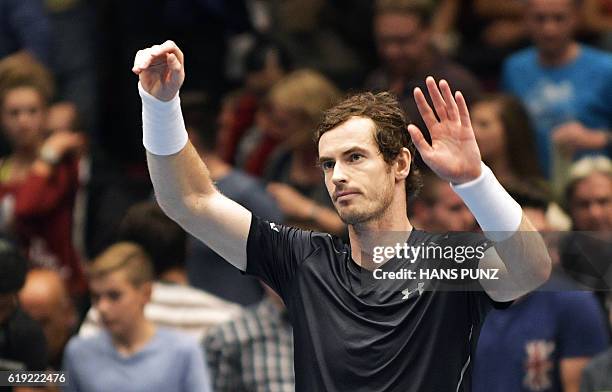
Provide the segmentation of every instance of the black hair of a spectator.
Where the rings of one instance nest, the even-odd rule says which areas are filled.
[[[550,191],[545,184],[539,182],[534,180],[528,180],[528,181],[506,184],[504,184],[509,193],[520,206],[524,208],[534,208],[545,212],[552,198],[551,199]]]
[[[245,70],[247,73],[260,71],[265,67],[268,54],[271,52],[275,53],[277,58],[278,64],[281,68],[287,72],[291,70],[293,66],[291,58],[287,50],[280,44],[268,39],[260,39],[245,53]]]
[[[8,294],[17,293],[24,285],[28,267],[27,261],[11,243],[3,239],[0,239],[0,294]]]
[[[185,264],[187,248],[187,236],[184,230],[175,222],[168,217],[155,202],[148,201],[135,204],[128,209],[119,226],[117,240],[133,242],[141,246],[151,259],[157,279],[162,274],[172,268],[182,268]]]

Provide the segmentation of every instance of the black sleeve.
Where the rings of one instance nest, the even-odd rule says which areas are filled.
[[[312,240],[312,232],[284,226],[263,220],[253,214],[247,244],[247,264],[246,273],[258,277],[277,292],[282,298],[286,299],[293,280],[302,261],[316,249]]]

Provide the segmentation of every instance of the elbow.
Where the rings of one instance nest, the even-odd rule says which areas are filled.
[[[175,195],[171,196],[167,195],[159,195],[156,191],[156,200],[162,211],[170,218],[184,228],[189,225],[194,216],[198,215],[198,212],[205,208],[211,195],[192,194],[184,195]]]
[[[155,195],[157,203],[163,212],[171,219],[176,222],[180,224],[189,214],[187,203],[179,198],[165,197],[156,193]]]

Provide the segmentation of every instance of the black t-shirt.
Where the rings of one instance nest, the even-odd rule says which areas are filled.
[[[363,277],[371,275],[352,260],[350,246],[329,234],[310,232],[270,223],[253,216],[247,244],[247,273],[259,277],[279,294],[285,302],[293,327],[294,339],[296,391],[394,391],[437,392],[471,391],[471,365],[480,328],[489,309],[493,306],[503,308],[510,304],[493,302],[483,290],[473,290],[478,281],[450,283],[456,291],[439,290],[443,282],[438,280],[422,281],[425,291],[416,292],[417,280],[371,281]],[[406,241],[407,245],[434,243],[441,246],[457,244],[488,247],[484,236],[475,234],[432,234],[413,229]],[[408,259],[391,259],[381,267],[393,271],[412,266]],[[462,263],[463,268],[471,268],[469,263]]]

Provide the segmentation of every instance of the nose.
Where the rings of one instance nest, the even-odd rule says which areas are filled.
[[[541,26],[542,33],[548,37],[553,37],[557,35],[558,33],[559,27],[559,23],[552,18],[547,18]]]
[[[17,122],[21,128],[26,128],[30,126],[32,118],[32,115],[31,115],[25,111],[20,111],[17,115]]]
[[[337,185],[348,182],[346,180],[346,175],[341,163],[340,162],[336,162],[334,166],[331,181],[336,185]]]
[[[102,297],[98,299],[96,306],[98,311],[102,316],[106,315],[109,311],[109,301],[103,297]]]

